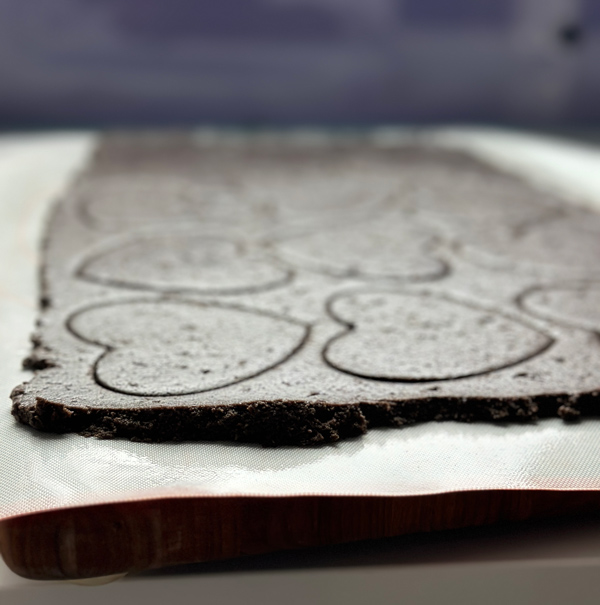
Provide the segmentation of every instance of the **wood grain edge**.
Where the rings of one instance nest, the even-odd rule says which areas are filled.
[[[600,511],[600,492],[589,491],[577,492],[499,490],[463,492],[407,497],[220,497],[168,499],[89,506],[32,514],[2,521],[0,525],[0,551],[10,569],[25,578],[45,580],[80,579],[253,554],[400,535],[554,516],[580,514]]]

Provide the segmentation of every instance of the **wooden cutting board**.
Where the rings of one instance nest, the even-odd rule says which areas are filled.
[[[35,579],[62,579],[85,578],[281,550],[422,532],[562,515],[576,515],[600,510],[600,492],[482,491],[411,497],[194,498],[133,502],[59,510],[22,516],[0,522],[0,549],[8,565],[18,574]],[[10,219],[12,209],[5,223],[5,242],[13,242],[10,271],[1,280],[12,296],[21,296],[28,304],[33,300],[27,276],[33,274],[36,262],[22,251],[37,248],[42,211],[51,195],[33,195],[34,191],[62,189],[61,180],[83,161],[92,142],[88,135],[69,143],[71,135],[65,140],[45,137],[17,147],[10,168],[3,176],[4,191],[10,191],[11,208],[22,208],[17,227]],[[519,172],[572,192],[585,199],[598,200],[597,159],[593,152],[517,135],[487,131],[480,135],[467,132],[463,142],[467,148],[482,147]],[[35,175],[36,186],[31,189],[31,175]],[[23,238],[32,233],[29,247]],[[15,342],[24,342],[26,335],[20,335]],[[5,149],[8,158],[12,143]]]
[[[517,490],[463,492],[407,497],[247,497],[181,498],[110,504],[51,511],[9,519],[0,523],[0,550],[8,566],[16,573],[27,578],[43,580],[82,579],[151,569],[174,565],[237,557],[274,551],[394,536],[418,532],[434,531],[537,518],[600,512],[600,492],[586,491],[568,492]]]

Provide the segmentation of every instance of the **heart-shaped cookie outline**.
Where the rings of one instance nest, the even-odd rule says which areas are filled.
[[[234,305],[211,302],[203,302],[178,298],[137,298],[133,299],[106,301],[83,307],[71,313],[65,321],[65,327],[72,336],[83,342],[105,349],[94,361],[92,368],[93,379],[97,385],[110,391],[125,395],[144,398],[157,397],[180,397],[214,391],[232,386],[259,376],[285,363],[300,352],[309,340],[312,329],[311,325],[296,319],[261,310]],[[204,308],[214,308],[255,315],[293,324],[303,329],[303,336],[289,352],[277,362],[269,365],[255,373],[219,386],[206,389],[196,389],[185,392],[173,394],[143,394],[128,392],[106,384],[98,377],[98,363],[117,348],[83,336],[73,327],[73,323],[79,316],[96,309],[134,304],[158,304],[162,303],[188,305]]]
[[[231,243],[238,246],[240,242],[232,237],[222,236],[217,236],[195,229],[184,229],[158,232],[153,228],[148,228],[134,233],[129,232],[102,240],[92,251],[87,253],[79,262],[74,272],[74,278],[87,282],[118,289],[163,294],[194,294],[210,296],[234,296],[268,291],[289,285],[295,279],[295,270],[283,265],[266,253],[259,259],[254,260],[266,266],[272,266],[280,271],[282,277],[253,286],[240,286],[225,288],[188,287],[184,286],[163,287],[119,279],[98,277],[89,271],[89,266],[104,257],[124,250],[128,247],[154,240],[158,240],[177,235],[184,237],[202,236],[208,239]],[[253,246],[259,251],[262,247],[258,239],[254,242],[248,242],[248,246]]]
[[[277,237],[271,243],[271,252],[274,257],[293,269],[340,279],[356,279],[366,282],[392,282],[398,284],[407,284],[439,281],[448,277],[452,272],[452,266],[442,251],[425,249],[421,251],[426,258],[436,264],[436,269],[408,275],[404,275],[397,273],[375,273],[368,270],[357,270],[350,268],[337,269],[330,264],[321,262],[316,256],[303,258],[295,257],[294,253],[285,250],[285,244],[291,241],[318,236],[333,235],[347,231],[357,230],[358,222],[349,222],[344,224],[319,230],[300,231],[287,237]],[[420,225],[421,231],[430,231],[425,236],[429,238],[427,245],[435,249],[444,239],[437,231],[429,226]],[[379,221],[384,217],[378,216]]]
[[[460,300],[449,295],[424,291],[421,292],[385,289],[371,290],[360,289],[343,291],[329,298],[326,304],[326,312],[334,321],[344,326],[342,330],[330,338],[322,348],[321,357],[324,363],[336,371],[367,380],[403,384],[419,384],[445,382],[487,375],[522,364],[541,355],[550,349],[557,342],[554,337],[523,319],[514,317],[504,312],[469,301]],[[546,338],[546,343],[534,352],[511,363],[489,370],[444,378],[394,378],[382,376],[375,376],[351,371],[337,365],[328,358],[328,351],[335,343],[356,330],[356,324],[348,321],[338,315],[334,309],[335,302],[342,298],[363,294],[381,294],[436,298],[456,305],[460,305],[478,311],[482,311],[495,314],[515,323],[519,323],[527,328],[536,332]]]
[[[557,325],[582,330],[596,334],[600,340],[600,326],[596,329],[568,319],[564,319],[551,313],[545,314],[536,311],[527,304],[527,299],[531,296],[539,292],[564,291],[576,293],[587,288],[597,289],[600,293],[600,280],[574,280],[572,281],[558,281],[550,283],[534,285],[526,289],[517,296],[514,303],[525,313],[531,316],[551,323]]]

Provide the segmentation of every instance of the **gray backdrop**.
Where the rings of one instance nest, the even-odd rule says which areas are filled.
[[[0,0],[0,126],[220,122],[251,124],[304,123],[356,124],[397,121],[487,121],[518,124],[553,125],[600,122],[600,0],[211,0]]]

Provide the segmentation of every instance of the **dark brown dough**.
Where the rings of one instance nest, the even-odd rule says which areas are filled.
[[[45,238],[40,321],[26,365],[36,375],[12,392],[14,416],[39,430],[148,441],[183,440],[240,440],[272,445],[310,445],[360,435],[373,426],[398,426],[430,420],[522,421],[556,414],[570,420],[600,410],[600,309],[599,263],[600,219],[463,154],[416,146],[382,149],[368,142],[307,146],[287,142],[196,145],[193,134],[105,134],[93,160],[52,212]]]

